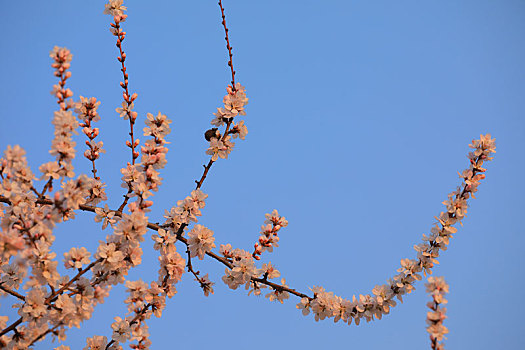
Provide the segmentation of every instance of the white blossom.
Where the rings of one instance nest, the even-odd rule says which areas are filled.
[[[211,249],[215,247],[215,239],[213,236],[213,231],[201,225],[197,224],[188,234],[189,239],[188,240],[190,255],[192,257],[198,256],[201,261],[204,257],[205,253],[211,251]]]

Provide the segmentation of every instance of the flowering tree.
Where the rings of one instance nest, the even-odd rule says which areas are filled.
[[[124,46],[127,35],[123,28],[127,17],[122,0],[110,0],[103,11],[112,17],[110,28],[117,46],[123,102],[116,111],[129,127],[129,139],[125,141],[130,159],[121,171],[123,199],[118,207],[108,207],[104,179],[100,176],[97,161],[105,151],[99,136],[104,133],[97,128],[99,102],[95,97],[72,99],[73,93],[67,86],[72,56],[67,48],[54,47],[50,55],[58,82],[52,89],[60,108],[54,113],[53,123],[55,130],[50,153],[55,159],[39,166],[37,176],[27,163],[24,150],[18,146],[7,147],[0,162],[2,215],[0,288],[4,296],[16,299],[17,319],[0,318],[1,346],[11,349],[26,349],[51,334],[64,341],[68,329],[79,326],[91,316],[98,304],[103,303],[113,286],[125,284],[128,294],[126,302],[128,314],[116,316],[107,335],[87,336],[85,349],[117,349],[129,341],[132,348],[147,349],[150,344],[147,322],[152,316],[161,317],[167,298],[175,297],[177,284],[185,272],[192,275],[206,296],[214,293],[214,278],[194,269],[195,260],[211,259],[224,267],[223,283],[235,290],[244,287],[249,294],[263,295],[271,301],[284,302],[292,297],[297,298],[295,307],[305,315],[311,314],[316,321],[328,319],[349,324],[380,319],[406,295],[414,291],[414,285],[425,274],[430,274],[441,251],[445,249],[467,211],[467,201],[474,196],[485,172],[484,164],[495,151],[495,143],[489,134],[471,142],[468,168],[460,173],[461,185],[449,194],[433,228],[415,248],[415,257],[401,260],[401,265],[387,282],[378,285],[368,294],[339,296],[318,285],[302,292],[288,284],[267,257],[279,243],[281,229],[289,223],[276,209],[267,214],[259,236],[249,251],[217,242],[211,229],[197,223],[209,196],[201,190],[215,162],[226,160],[237,142],[246,138],[248,131],[243,119],[248,100],[244,86],[237,82],[223,2],[218,2],[224,28],[231,80],[221,104],[213,115],[212,128],[203,132],[208,145],[206,150],[209,160],[186,197],[165,211],[163,224],[149,221],[154,196],[162,184],[161,170],[165,167],[172,121],[163,113],[147,114],[142,127],[135,106],[138,95],[131,90]],[[92,253],[84,247],[72,247],[61,260],[53,251],[54,231],[57,224],[74,219],[80,214],[93,215],[93,219],[110,232]],[[151,239],[158,254],[158,274],[145,280],[129,280],[128,272],[142,263],[143,246]],[[91,174],[76,174],[73,161],[79,148],[73,138],[79,129],[86,139],[83,157],[91,164]],[[59,260],[71,273],[59,274]],[[430,285],[439,285],[439,280],[429,280]],[[428,289],[444,290],[440,286]],[[142,143],[138,136],[147,138]]]

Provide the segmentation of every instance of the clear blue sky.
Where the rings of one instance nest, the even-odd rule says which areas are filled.
[[[525,342],[524,303],[524,204],[523,159],[525,128],[525,1],[237,1],[224,0],[238,79],[245,86],[250,99],[245,120],[249,130],[246,141],[238,142],[229,159],[215,164],[203,188],[210,196],[201,223],[214,230],[217,242],[251,250],[266,212],[277,208],[290,222],[281,232],[281,246],[263,258],[275,264],[291,287],[304,291],[317,284],[345,297],[367,293],[393,276],[401,258],[414,258],[413,247],[431,227],[448,193],[460,183],[456,172],[467,168],[468,143],[481,133],[492,133],[497,139],[497,153],[459,231],[441,258],[434,274],[445,276],[450,285],[447,349],[522,349]],[[0,66],[1,86],[0,149],[17,143],[25,148],[35,173],[39,164],[51,160],[52,115],[57,106],[49,92],[55,83],[48,54],[54,45],[67,46],[73,53],[71,88],[76,96],[94,96],[101,100],[100,137],[107,151],[98,162],[102,179],[108,183],[111,208],[120,203],[120,169],[130,157],[124,144],[128,125],[114,111],[121,103],[120,75],[114,37],[108,32],[110,17],[102,14],[104,1],[3,1],[0,17]],[[147,112],[161,111],[173,120],[170,148],[162,191],[156,194],[150,221],[162,221],[162,212],[190,193],[206,159],[204,134],[230,80],[219,10],[215,1],[127,1],[129,20],[124,25],[131,90],[140,94],[135,106],[141,122]],[[216,282],[215,295],[207,299],[190,276],[186,275],[161,318],[149,321],[153,350],[189,346],[196,349],[265,348],[429,349],[425,324],[427,295],[422,284],[383,320],[357,326],[315,321],[296,310],[294,297],[283,305],[227,289],[220,279],[224,268],[211,261],[196,262],[197,268]],[[123,287],[118,289],[80,330],[71,330],[65,344],[76,350],[84,346],[86,336],[110,335],[111,318],[125,314]],[[76,222],[62,224],[56,232],[59,256],[72,245],[83,245],[93,251],[104,234],[89,213]],[[156,277],[156,255],[148,238],[144,245],[146,262],[129,277],[149,281]],[[88,172],[89,162],[78,157],[75,169]],[[1,300],[2,314],[11,313],[8,300]],[[50,349],[49,339],[35,348]],[[77,141],[82,152],[84,139],[79,134]]]

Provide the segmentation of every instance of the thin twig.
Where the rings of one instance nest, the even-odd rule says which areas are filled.
[[[227,27],[225,13],[224,9],[222,5],[222,0],[219,0],[218,3],[219,6],[221,11],[222,20],[222,24],[224,28],[225,34],[225,38],[229,56],[228,66],[230,67],[231,73],[231,78],[232,90],[236,92],[235,83],[235,73],[236,73],[233,66],[233,61],[232,48],[230,44],[229,37],[229,31]]]
[[[135,164],[135,160],[138,156],[137,152],[135,152],[134,128],[135,118],[132,114],[130,107],[133,102],[133,99],[129,92],[128,87],[128,79],[129,77],[125,65],[126,55],[122,48],[122,43],[125,38],[125,32],[121,32],[120,22],[116,22],[111,25],[116,29],[118,37],[116,45],[119,50],[119,55],[118,60],[121,64],[121,69],[123,76],[124,81],[120,83],[120,85],[124,91],[123,94],[123,98],[127,105],[127,114],[130,124],[130,130],[129,134],[131,142],[131,144],[127,146],[130,147],[132,152],[132,164]]]

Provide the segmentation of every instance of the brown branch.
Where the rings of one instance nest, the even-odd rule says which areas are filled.
[[[61,322],[52,328],[47,330],[38,336],[33,340],[32,341],[29,346],[30,346],[37,342],[41,339],[45,337],[46,335],[50,333],[54,333],[61,325],[62,327],[62,322]]]
[[[190,250],[188,245],[186,251],[187,255],[187,264],[186,266],[188,270],[188,272],[191,272],[199,283],[202,289],[203,287],[204,289],[205,284],[199,276],[200,271],[194,271],[191,260]]]
[[[210,159],[207,165],[203,165],[204,169],[203,173],[200,179],[195,181],[196,185],[196,189],[202,188],[201,187],[203,183],[206,178],[209,171],[214,162],[212,159]]]
[[[23,301],[25,301],[25,297],[22,295],[8,288],[3,286],[3,282],[1,283],[0,284],[0,289],[5,292]]]
[[[127,194],[123,195],[124,199],[124,200],[117,210],[118,212],[122,212],[127,204],[129,200],[129,195],[132,191],[131,183],[127,183],[128,187],[128,191]]]
[[[43,188],[41,192],[38,196],[40,197],[38,198],[43,198],[49,188],[50,189],[52,186],[53,178],[51,177],[49,177],[48,181],[46,183]]]
[[[3,330],[0,333],[0,337],[9,332],[16,329],[17,326],[22,323],[23,319],[21,316],[17,321],[13,322],[12,324],[8,326]]]
[[[97,264],[103,260],[103,258],[99,258],[91,263],[83,269],[78,272],[74,277],[61,288],[56,291],[49,296],[45,301],[45,304],[49,304],[50,302],[54,301],[57,296],[61,294],[70,286],[83,275],[87,272]]]

